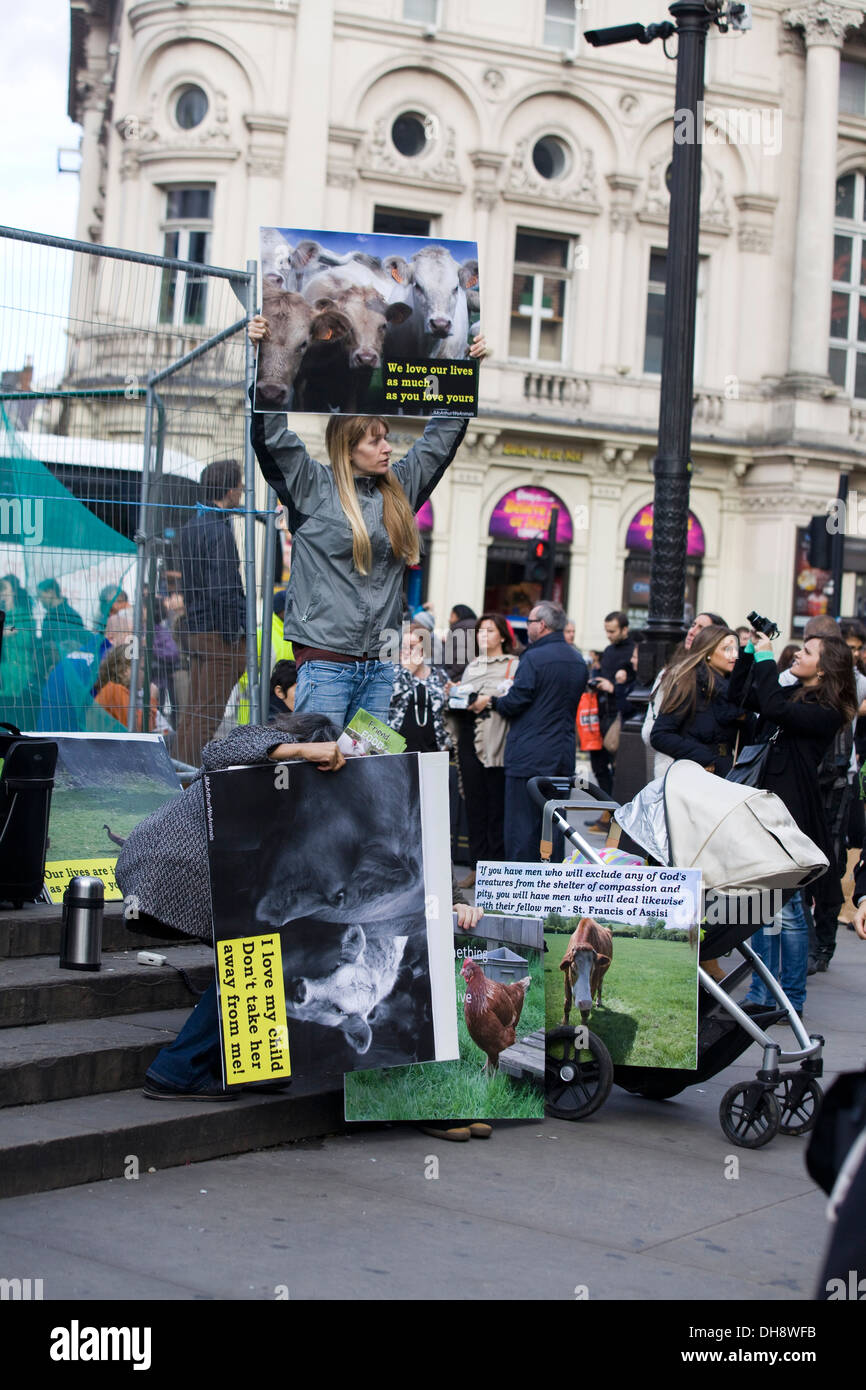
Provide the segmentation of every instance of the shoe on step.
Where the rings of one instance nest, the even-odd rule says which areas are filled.
[[[480,1122],[476,1121],[469,1124],[468,1126],[471,1137],[475,1139],[489,1139],[492,1133],[492,1126],[484,1122]]]
[[[142,1095],[146,1098],[158,1100],[191,1101],[233,1101],[238,1099],[239,1092],[224,1089],[221,1084],[214,1082],[197,1091],[188,1091],[176,1090],[161,1084],[147,1077],[142,1088]]]
[[[432,1137],[452,1142],[466,1142],[472,1138],[469,1127],[438,1128],[424,1125],[419,1126],[422,1133]]]

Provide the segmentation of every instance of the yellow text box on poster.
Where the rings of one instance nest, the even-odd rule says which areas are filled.
[[[123,895],[115,880],[116,856],[47,862],[45,868],[45,886],[52,903],[62,903],[64,893],[71,879],[77,876],[88,876],[103,879],[105,901],[119,901],[123,899]]]
[[[265,936],[252,936],[221,940],[216,943],[216,956],[227,1085],[286,1078],[291,1075],[280,940],[279,935],[275,933]]]

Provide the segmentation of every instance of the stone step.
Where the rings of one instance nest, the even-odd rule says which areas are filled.
[[[157,1052],[177,1035],[190,1013],[188,1008],[44,1024],[38,1027],[7,1028],[3,1033],[0,1055],[0,1107],[38,1104],[79,1096],[126,1090],[142,1084],[146,1071]]]
[[[134,1090],[68,1099],[32,1106],[20,1106],[0,1111],[0,1197],[17,1196],[98,1181],[182,1165],[344,1131],[342,1090],[314,1096],[292,1095],[291,1090],[270,1095],[248,1093],[233,1102],[150,1101]]]
[[[47,957],[13,958],[6,961],[0,974],[0,1028],[7,1029],[140,1012],[193,1006],[195,1000],[177,970],[168,964],[156,967],[138,964],[136,951],[117,952],[103,960],[102,968],[96,972],[62,969],[56,960]],[[158,948],[172,964],[186,970],[193,985],[201,992],[213,978],[213,952],[201,942],[168,947],[164,942]]]
[[[43,904],[26,904],[19,910],[0,910],[0,959],[17,957],[51,955],[59,958],[63,907]],[[102,945],[103,953],[142,949],[165,944],[148,935],[130,932],[123,916],[123,903],[106,903],[104,910]]]

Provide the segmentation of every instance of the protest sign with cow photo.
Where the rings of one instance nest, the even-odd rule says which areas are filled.
[[[454,931],[453,970],[457,1005],[460,1052],[459,1059],[376,1071],[358,1070],[344,1078],[345,1119],[357,1121],[533,1119],[544,1117],[545,1008],[545,975],[540,922],[486,914],[472,932]]]
[[[262,312],[269,330],[258,351],[254,407],[257,411],[430,416],[476,416],[478,363],[467,355],[480,318],[477,245],[473,242],[373,233],[349,233],[268,227],[260,229]]]
[[[701,895],[701,872],[695,869],[649,868],[634,862],[591,864],[478,863],[475,901],[486,909],[534,914],[544,922],[546,997],[546,1024],[549,1035],[562,1028],[586,1026],[604,1042],[615,1065],[690,1070],[697,1066],[698,945]]]
[[[291,1079],[295,1095],[338,1087],[342,1074],[361,1066],[383,1066],[457,1055],[456,1017],[452,987],[447,755],[403,755],[351,758],[339,772],[324,775],[313,765],[299,762],[237,768],[206,775],[204,783],[225,1085]]]

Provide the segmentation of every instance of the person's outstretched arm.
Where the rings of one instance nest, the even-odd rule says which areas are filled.
[[[429,420],[422,436],[401,461],[392,466],[392,471],[406,493],[413,510],[417,511],[430,496],[453,459],[466,433],[468,419],[463,417],[435,416]],[[469,354],[472,359],[481,361],[487,352],[486,340],[480,334],[475,336]]]
[[[251,443],[265,478],[289,512],[289,530],[296,530],[305,516],[313,514],[326,496],[331,476],[329,470],[310,457],[303,442],[295,432],[287,428],[285,412],[261,412],[253,409],[251,413]],[[248,335],[256,347],[268,334],[267,320],[261,315],[255,315],[249,322]]]
[[[202,765],[207,772],[221,770],[234,766],[255,765],[269,760],[278,761],[297,759],[313,762],[319,765],[321,770],[337,770],[345,764],[345,758],[334,742],[302,743],[276,726],[250,726],[237,726],[223,739],[213,740],[202,749]]]

